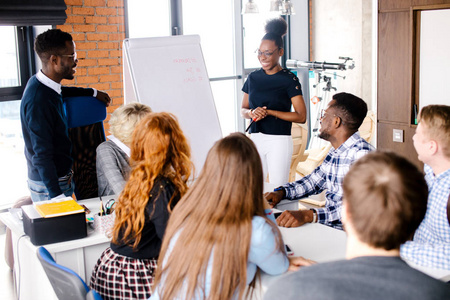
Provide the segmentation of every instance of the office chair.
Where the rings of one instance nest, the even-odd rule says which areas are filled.
[[[104,131],[103,122],[107,114],[105,104],[94,97],[68,97],[63,99],[69,128],[69,134],[72,144],[72,152],[75,189],[75,195],[78,200],[98,197],[98,187],[96,169],[96,149],[98,145],[106,140]]]
[[[89,299],[100,300],[103,298],[95,291],[90,289],[81,277],[76,273],[74,271],[56,263],[51,255],[45,247],[39,247],[37,255],[50,282],[58,298],[58,299],[71,300],[80,300]]]
[[[359,131],[361,137],[365,139],[367,142],[371,143],[376,129],[376,115],[374,111],[369,110],[358,131]]]

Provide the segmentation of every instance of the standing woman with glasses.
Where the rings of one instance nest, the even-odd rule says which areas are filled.
[[[282,68],[279,61],[284,53],[282,37],[287,33],[287,25],[285,19],[279,18],[268,21],[265,27],[266,33],[261,41],[260,47],[256,51],[262,68],[251,73],[248,77],[242,89],[244,93],[241,111],[242,117],[253,120],[250,127],[251,138],[256,145],[263,165],[264,179],[269,175],[269,182],[278,185],[288,182],[289,173],[293,147],[291,135],[292,122],[302,123],[306,122],[306,108],[302,94],[301,84],[296,76],[288,70]],[[290,110],[293,105],[294,111]]]

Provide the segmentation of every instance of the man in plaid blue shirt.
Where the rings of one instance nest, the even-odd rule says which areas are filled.
[[[341,214],[342,197],[343,193],[342,184],[344,177],[355,161],[374,149],[367,141],[360,137],[358,130],[367,113],[367,105],[363,100],[349,93],[339,93],[334,95],[327,108],[321,115],[321,127],[319,133],[319,137],[330,142],[332,146],[324,162],[311,173],[298,181],[276,188],[273,192],[264,194],[266,198],[273,207],[282,199],[288,199],[293,200],[320,193],[326,189],[326,203],[324,208],[307,210],[285,211],[277,218],[278,225],[285,227],[297,227],[307,223],[317,222],[340,229],[342,229]]]
[[[442,105],[431,105],[423,108],[420,113],[420,121],[413,139],[415,148],[418,154],[418,158],[424,163],[425,177],[429,190],[427,210],[425,217],[421,224],[415,233],[413,240],[405,243],[401,248],[401,256],[406,260],[421,266],[450,270],[450,218],[449,214],[450,196],[450,106]]]

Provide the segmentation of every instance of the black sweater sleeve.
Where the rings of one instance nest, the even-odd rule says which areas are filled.
[[[62,86],[61,89],[61,94],[63,98],[69,97],[86,96],[93,96],[94,90],[91,88],[72,87]]]

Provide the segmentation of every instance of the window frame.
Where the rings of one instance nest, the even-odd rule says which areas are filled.
[[[33,70],[35,69],[35,56],[33,46],[34,38],[33,36],[34,32],[32,26],[15,26],[15,30],[17,46],[17,50],[19,66],[19,77],[20,85],[13,87],[0,87],[0,102],[9,101],[20,100],[26,85],[30,77],[34,74]]]
[[[237,131],[244,132],[246,126],[245,119],[240,116],[240,109],[242,101],[242,93],[241,89],[250,73],[260,68],[261,67],[251,68],[245,68],[244,63],[244,33],[242,9],[243,4],[243,0],[228,0],[232,2],[234,13],[234,21],[235,67],[234,74],[230,74],[222,77],[211,77],[208,79],[212,82],[216,82],[226,80],[234,80],[236,85],[235,94],[235,102],[234,104],[236,108],[235,115],[236,122],[235,127]],[[169,4],[170,30],[171,35],[184,35],[183,16],[183,0],[168,0]],[[286,20],[288,26],[286,35],[284,39],[284,54],[281,60],[282,67],[285,68],[285,61],[290,58],[292,53],[291,48],[291,23],[290,16],[282,16],[279,16]],[[128,2],[133,0],[125,0],[125,27],[126,37],[129,38],[128,6]]]

